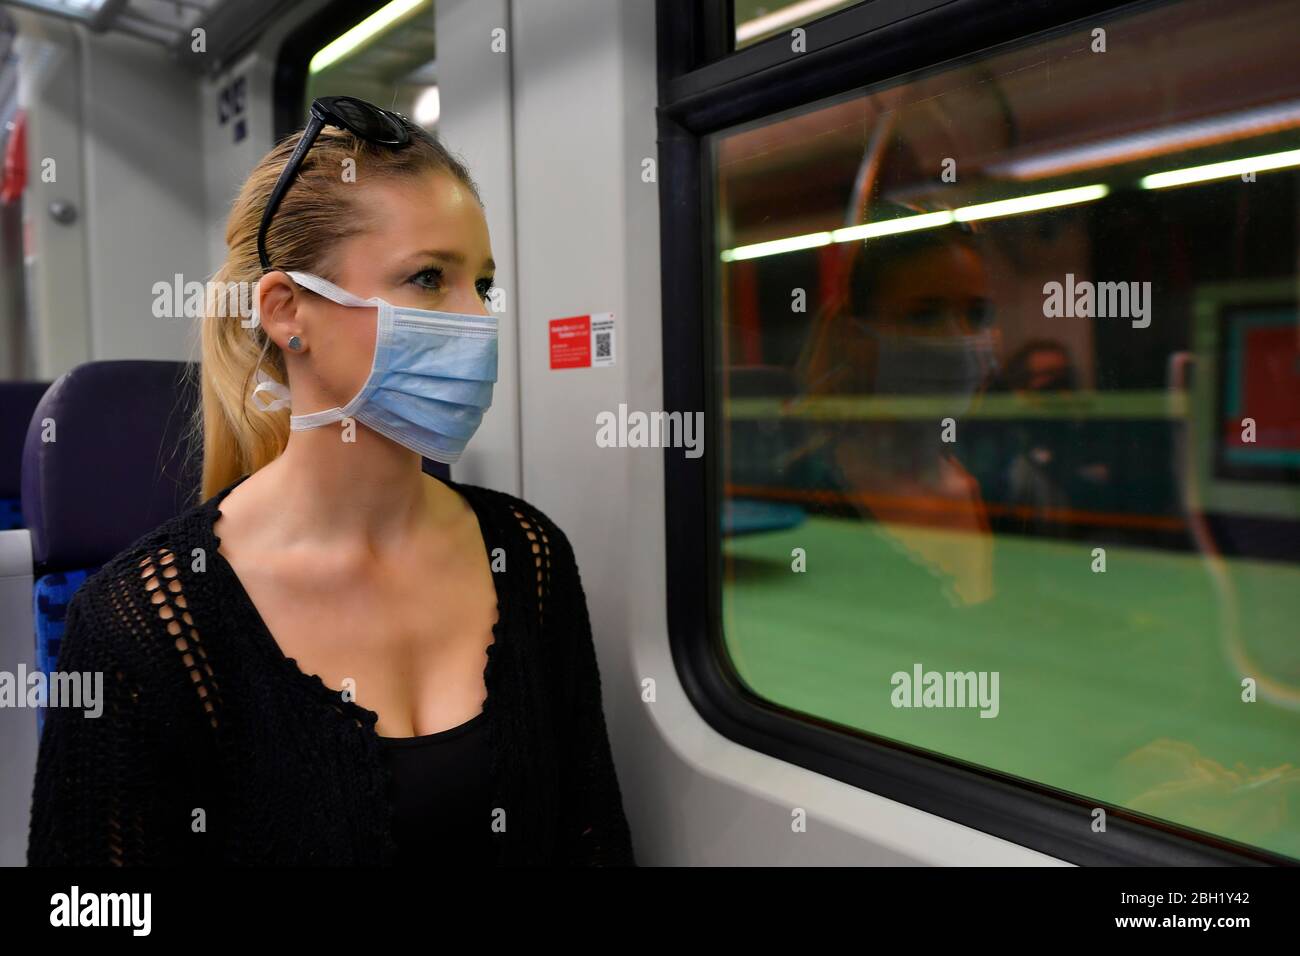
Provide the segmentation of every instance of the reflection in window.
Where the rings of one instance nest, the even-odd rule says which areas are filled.
[[[810,22],[828,14],[855,5],[863,0],[732,0],[735,29],[734,45],[737,50],[781,33],[787,33],[797,27],[805,26]]]
[[[351,95],[403,114],[430,131],[435,130],[440,111],[436,71],[434,0],[393,0],[323,47],[309,62],[304,110],[317,97],[329,95]]]
[[[1300,157],[1300,83],[1288,30],[1296,11],[1286,0],[1246,0],[1222,6],[1200,1],[1171,4],[717,135],[711,144],[716,179],[725,449],[723,629],[730,662],[752,693],[787,709],[1221,837],[1300,858],[1300,334],[1297,224]]]

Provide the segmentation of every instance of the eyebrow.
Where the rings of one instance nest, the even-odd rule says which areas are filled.
[[[411,254],[409,258],[428,257],[448,262],[457,265],[463,265],[467,259],[462,253],[445,250],[422,250]],[[495,270],[496,265],[493,259],[490,257],[485,260],[484,267]]]

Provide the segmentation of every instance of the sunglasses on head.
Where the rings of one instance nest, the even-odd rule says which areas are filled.
[[[346,129],[367,142],[401,148],[409,144],[412,138],[412,127],[404,117],[354,97],[346,96],[327,96],[315,99],[310,108],[310,119],[298,143],[275,185],[262,218],[257,239],[258,253],[263,272],[272,271],[272,266],[266,247],[266,239],[271,221],[303,162],[304,157],[326,124]]]

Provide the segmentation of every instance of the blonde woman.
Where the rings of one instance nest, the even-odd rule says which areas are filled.
[[[103,673],[103,715],[52,707],[40,743],[28,856],[30,864],[167,865],[213,862],[237,864],[636,865],[602,713],[600,681],[579,572],[566,536],[541,511],[510,495],[425,475],[421,460],[456,461],[489,405],[496,374],[496,315],[487,307],[494,267],[481,201],[468,171],[433,138],[404,118],[348,96],[317,99],[304,134],[279,143],[250,173],[227,223],[228,258],[214,280],[254,285],[255,323],[211,316],[203,323],[201,360],[203,471],[201,502],[138,541],[89,579],[71,601],[58,670]]]

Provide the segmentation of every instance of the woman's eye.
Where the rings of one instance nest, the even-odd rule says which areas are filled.
[[[487,300],[494,288],[493,279],[482,279],[477,284],[479,292],[480,298]]]
[[[414,284],[426,289],[434,290],[438,289],[442,279],[442,269],[430,268],[421,271],[412,276],[410,281]]]
[[[995,314],[992,302],[986,299],[980,299],[971,304],[968,314],[968,319],[971,325],[978,329],[983,329],[994,325]]]

